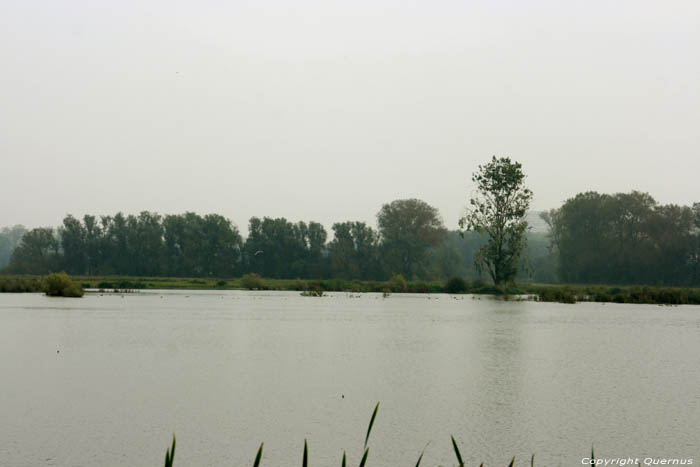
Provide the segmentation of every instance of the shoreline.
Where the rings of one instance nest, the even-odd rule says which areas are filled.
[[[514,300],[523,299],[517,296],[533,296],[533,301],[567,303],[588,302],[671,305],[700,305],[700,288],[639,285],[579,285],[522,283],[504,287],[496,287],[483,281],[474,281],[454,279],[447,281],[408,281],[395,277],[388,281],[365,281],[337,279],[312,280],[292,279],[269,279],[257,277],[252,278],[196,278],[113,276],[72,276],[72,280],[84,289],[130,291],[156,289],[169,290],[251,290],[296,291],[310,295],[321,295],[325,292],[340,292],[361,293],[366,292],[381,293],[387,296],[393,293],[443,293],[451,295],[491,295]],[[43,292],[45,276],[0,275],[0,292]]]

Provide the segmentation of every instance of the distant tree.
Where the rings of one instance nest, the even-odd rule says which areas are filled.
[[[447,279],[458,275],[460,267],[462,261],[462,257],[453,243],[448,237],[436,248],[430,250],[431,261],[430,278],[439,279]]]
[[[618,275],[627,282],[636,283],[656,283],[686,285],[693,284],[693,264],[688,261],[692,254],[694,243],[692,232],[693,228],[693,210],[689,207],[670,204],[657,206],[644,215],[644,220],[640,220],[642,227],[637,244],[637,248],[619,252],[627,257]]]
[[[304,275],[309,278],[321,278],[326,272],[326,249],[327,232],[321,223],[311,221],[303,231],[303,240],[306,252],[305,256]],[[298,225],[304,224],[302,221]]]
[[[254,272],[269,278],[307,278],[320,274],[323,268],[322,264],[324,260],[323,251],[325,247],[326,233],[322,225],[314,222],[308,224],[301,222],[295,224],[283,218],[266,218],[261,219],[254,217],[249,220],[249,234],[244,246],[244,267],[249,272]]]
[[[479,167],[477,172],[472,175],[472,180],[476,185],[476,193],[470,200],[466,215],[459,220],[460,228],[488,235],[488,243],[479,249],[475,257],[475,265],[478,271],[486,270],[496,286],[515,280],[523,250],[526,245],[526,233],[528,224],[525,219],[533,194],[524,184],[525,177],[520,163],[512,161],[508,158],[494,158],[487,164]]]
[[[95,216],[89,215],[83,216],[83,225],[85,233],[85,251],[87,258],[87,275],[94,275],[99,273],[104,261],[103,254],[103,231],[100,224],[97,220]]]
[[[646,284],[662,284],[688,285],[697,282],[697,268],[700,261],[700,228],[696,222],[695,209],[686,206],[660,205],[647,193],[633,191],[629,193],[603,194],[593,192],[581,193],[569,199],[558,209],[551,212],[550,233],[552,241],[556,243],[560,281],[575,283]]]
[[[377,216],[381,243],[381,252],[388,275],[398,274],[409,279],[420,278],[425,278],[429,273],[430,262],[428,252],[442,243],[447,234],[438,210],[420,199],[401,199],[383,205]]]
[[[44,274],[52,272],[58,268],[59,262],[59,241],[53,228],[35,228],[23,235],[19,244],[13,252],[8,267],[8,272],[22,274]]]
[[[137,216],[129,215],[126,219],[126,238],[128,265],[128,273],[141,276],[154,275],[161,275],[164,270],[164,260],[163,227],[160,214],[144,211]]]
[[[238,266],[241,259],[242,239],[237,229],[231,221],[219,215],[213,214],[208,214],[203,219],[202,228],[204,248],[201,255],[204,275],[220,277],[232,277]]]
[[[333,224],[334,239],[329,243],[330,271],[332,277],[348,279],[378,279],[380,275],[379,266],[379,234],[364,222],[343,222]]]
[[[3,227],[0,231],[0,270],[9,263],[12,253],[20,241],[22,237],[27,231],[27,230],[23,225],[16,225],[12,227]]]
[[[61,261],[63,269],[71,274],[85,274],[87,269],[87,246],[85,229],[79,220],[71,215],[67,215],[63,220],[63,226],[59,228],[59,235],[63,257]]]
[[[691,284],[696,285],[700,285],[700,203],[694,203],[692,208],[693,218],[693,223],[691,231],[692,244],[690,250],[689,261],[691,269]]]

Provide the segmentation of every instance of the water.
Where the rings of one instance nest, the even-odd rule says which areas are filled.
[[[537,465],[579,466],[594,442],[598,457],[694,458],[700,463],[700,307],[583,304],[571,305],[499,301],[468,296],[458,300],[445,295],[351,295],[338,293],[322,298],[306,298],[294,293],[160,291],[130,295],[88,295],[82,299],[49,298],[38,294],[2,294],[0,302],[0,466],[158,466],[174,433],[179,437],[175,466],[251,466],[260,442],[265,441],[263,466],[300,466],[304,438],[309,440],[311,466],[338,465],[344,448],[352,465],[358,463],[366,429],[375,402],[382,401],[370,442],[369,466],[413,465],[428,441],[423,466],[455,465],[449,435],[455,434],[467,464],[506,465],[514,454],[524,465],[534,451]]]

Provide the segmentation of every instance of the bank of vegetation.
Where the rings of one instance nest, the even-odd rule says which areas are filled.
[[[314,222],[293,222],[283,218],[252,218],[248,225],[249,235],[244,240],[232,221],[215,214],[202,216],[192,213],[163,216],[150,212],[133,215],[66,217],[59,228],[37,228],[24,233],[9,257],[2,273],[42,275],[62,270],[74,276],[176,277],[202,279],[238,277],[251,272],[273,279],[332,279],[374,281],[388,280],[397,273],[410,280],[437,281],[457,276],[475,280],[481,277],[474,267],[473,256],[486,240],[476,232],[461,233],[444,228],[436,209],[419,200],[398,200],[388,204],[378,215],[379,227],[375,228],[363,222],[347,221],[333,224],[330,236],[321,224]],[[528,233],[526,254],[530,269],[520,271],[519,280],[531,278],[541,282],[555,281],[554,268],[549,257],[549,239],[545,232]]]
[[[98,276],[133,276],[138,279],[100,280],[98,288],[138,288],[147,278],[188,277],[203,284],[216,280],[216,287],[226,287],[226,277],[241,277],[238,288],[271,288],[270,279],[295,281],[286,284],[314,295],[324,290],[381,291],[435,292],[440,291],[511,294],[520,289],[514,284],[543,283],[580,284],[576,287],[549,287],[521,286],[541,300],[571,302],[588,300],[636,303],[695,303],[696,293],[690,288],[700,286],[700,202],[691,206],[661,205],[648,194],[639,192],[610,194],[580,193],[558,208],[540,214],[548,232],[531,233],[528,212],[534,194],[526,185],[521,164],[506,157],[494,157],[471,175],[474,189],[457,231],[447,230],[437,209],[420,199],[399,199],[383,205],[377,215],[376,229],[363,222],[347,221],[333,224],[331,241],[320,222],[291,222],[284,218],[251,217],[245,241],[232,221],[216,214],[201,216],[192,212],[165,216],[145,211],[135,215],[65,217],[60,228],[38,228],[25,232],[17,227],[0,231],[0,254],[7,255],[7,245],[16,245],[3,272],[11,274],[48,274],[57,270],[85,277],[91,284]],[[402,286],[386,284],[400,277]],[[492,282],[491,288],[478,282],[485,278]],[[582,287],[607,283],[614,287]],[[311,286],[302,281],[317,280]]]
[[[245,241],[231,221],[217,215],[200,216],[193,213],[163,216],[145,211],[138,215],[84,216],[82,221],[68,215],[60,228],[38,228],[26,232],[17,240],[22,228],[4,229],[4,244],[15,245],[3,273],[44,275],[61,270],[76,276],[187,277],[210,281],[214,278],[239,277],[250,272],[272,279],[323,279],[383,281],[398,273],[412,281],[441,281],[456,276],[471,280],[488,279],[488,275],[479,273],[474,266],[474,257],[487,242],[487,235],[477,232],[448,231],[440,222],[437,210],[417,200],[398,200],[379,213],[379,229],[360,222],[348,221],[334,224],[331,241],[322,225],[314,222],[291,222],[283,218],[251,218],[248,236]],[[588,192],[567,200],[561,208],[544,213],[549,231],[528,233],[522,263],[516,278],[517,282],[674,286],[700,286],[700,202],[692,206],[660,205],[647,194],[637,192],[609,195]]]
[[[44,277],[30,276],[0,276],[0,293],[35,293],[42,292],[49,296],[64,297],[82,297],[84,293],[83,285],[75,282],[66,273],[54,273]]]
[[[306,296],[321,297],[327,292],[366,293],[380,293],[387,297],[394,293],[436,294],[443,293],[456,296],[465,294],[482,295],[492,295],[505,300],[528,300],[565,303],[590,302],[670,305],[700,304],[700,288],[647,286],[589,285],[542,284],[528,283],[499,287],[483,280],[467,280],[457,277],[444,281],[408,281],[398,274],[386,281],[368,281],[333,279],[316,280],[294,279],[276,279],[264,278],[254,273],[234,278],[191,278],[116,276],[73,276],[72,281],[76,287],[97,291],[122,293],[153,289],[218,290],[298,291]],[[0,276],[0,292],[47,292],[47,277],[22,275],[18,276]]]

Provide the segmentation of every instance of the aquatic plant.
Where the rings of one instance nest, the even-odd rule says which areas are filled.
[[[379,403],[377,403],[372,413],[366,434],[363,447],[363,454],[357,467],[365,467],[367,463],[369,454],[369,449],[368,445],[371,432],[378,413]],[[176,440],[174,434],[171,447],[167,449],[165,459],[165,467],[173,467]],[[457,442],[452,435],[451,440],[454,452],[458,462],[458,467],[465,467],[465,463]],[[302,456],[302,467],[309,467],[309,450],[307,441],[305,438]],[[253,467],[261,467],[262,458],[264,443],[261,443],[255,457]],[[416,462],[415,467],[420,467],[425,451],[425,447],[421,452]],[[341,467],[347,467],[347,456],[344,450],[341,460]],[[515,463],[515,457],[512,457],[508,467],[513,467]],[[530,467],[534,467],[534,453],[530,459]],[[596,459],[592,448],[591,455],[591,459]],[[483,462],[480,467],[484,466]]]

